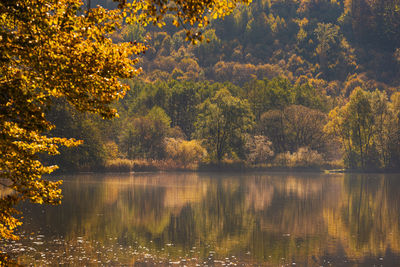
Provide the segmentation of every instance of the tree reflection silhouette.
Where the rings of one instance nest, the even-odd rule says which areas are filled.
[[[117,243],[126,247],[138,244],[163,257],[176,258],[192,255],[195,247],[198,259],[207,259],[211,252],[217,258],[236,256],[242,262],[272,265],[295,262],[305,265],[321,264],[325,260],[341,265],[347,262],[374,262],[383,256],[400,257],[400,199],[398,195],[400,182],[396,175],[331,175],[309,174],[296,175],[282,174],[243,174],[229,175],[185,173],[164,173],[166,174],[93,175],[66,177],[64,187],[64,200],[62,206],[47,208],[44,214],[35,208],[31,209],[33,220],[26,226],[35,229],[47,224],[49,234],[64,236],[66,240],[74,240],[79,237],[98,242],[105,247]]]

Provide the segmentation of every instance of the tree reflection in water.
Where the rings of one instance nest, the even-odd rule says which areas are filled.
[[[165,261],[195,258],[197,263],[230,259],[235,259],[237,263],[270,265],[294,263],[311,266],[329,262],[338,265],[376,264],[394,265],[400,254],[400,199],[398,193],[400,189],[400,181],[396,175],[374,175],[268,174],[164,173],[163,174],[83,175],[65,177],[63,205],[56,207],[24,207],[27,220],[23,228],[27,233],[39,229],[46,239],[63,238],[61,242],[71,244],[86,242],[93,245],[82,246],[88,258],[100,249],[119,246],[121,251],[125,248],[143,248],[154,259]],[[125,253],[117,262],[128,264],[149,260],[134,254]]]

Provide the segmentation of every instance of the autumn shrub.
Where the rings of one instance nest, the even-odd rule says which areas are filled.
[[[247,135],[249,136],[246,136],[245,144],[246,156],[247,161],[253,163],[251,164],[265,163],[274,155],[274,151],[272,149],[272,142],[270,142],[266,136],[259,135],[257,136],[253,136]]]
[[[278,154],[275,159],[274,162],[276,166],[284,167],[299,168],[311,168],[320,167],[324,164],[324,160],[321,154],[318,153],[318,152],[307,147],[301,147],[295,153],[286,152]]]
[[[206,155],[206,151],[200,144],[197,140],[186,141],[182,139],[168,138],[164,138],[165,145],[166,157],[175,161],[181,164],[185,169],[189,166],[197,163],[203,159]]]
[[[288,167],[289,165],[291,153],[287,151],[288,152],[279,153],[276,155],[273,162],[275,166],[280,167]]]
[[[318,152],[307,147],[302,147],[298,149],[298,151],[292,154],[291,165],[294,167],[316,167],[321,166],[324,162],[322,155],[318,153]]]

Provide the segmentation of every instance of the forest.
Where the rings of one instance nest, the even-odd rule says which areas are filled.
[[[192,241],[207,246],[198,262],[212,253],[209,241],[227,251],[230,246],[238,257],[263,262],[271,251],[279,264],[283,253],[290,257],[288,264],[296,263],[293,254],[309,252],[313,262],[316,249],[325,255],[327,251],[320,248],[322,243],[339,248],[341,262],[351,263],[341,256],[343,250],[356,261],[361,257],[374,257],[379,265],[394,251],[393,266],[399,261],[398,228],[398,213],[395,198],[400,162],[400,0],[121,0],[13,0],[0,3],[0,266],[21,265],[20,256],[29,259],[28,265],[52,265],[36,261],[55,248],[46,239],[66,247],[57,251],[79,266],[85,265],[80,256],[74,258],[73,254],[88,243],[83,239],[92,235],[84,229],[94,228],[96,234],[111,233],[106,239],[120,243],[114,249],[158,242],[160,246],[172,247],[172,241],[147,239],[153,235]],[[64,234],[50,233],[52,226],[71,227],[77,246]],[[31,204],[61,204],[55,216],[42,209],[31,209]],[[189,171],[178,174],[153,172],[146,179],[139,171]],[[327,225],[321,231],[306,233],[316,225]],[[110,221],[119,231],[97,224]],[[331,174],[337,172],[369,172],[374,174]],[[60,223],[48,225],[47,218],[61,219]],[[278,176],[260,175],[274,170],[281,171]],[[122,261],[103,261],[107,265],[120,265]],[[298,171],[307,171],[307,177],[296,176]],[[112,247],[105,245],[106,254],[113,254]],[[241,171],[257,171],[246,177]],[[183,260],[179,245],[176,256]],[[279,244],[288,244],[289,253]],[[381,176],[375,172],[395,172]],[[82,225],[89,218],[89,228]],[[93,256],[92,263],[102,262]],[[322,232],[328,239],[317,237]],[[89,241],[98,246],[98,239]]]
[[[123,99],[113,105],[120,117],[105,121],[99,116],[81,113],[61,99],[45,115],[56,127],[47,135],[81,139],[83,144],[74,148],[62,148],[59,156],[42,156],[45,163],[59,165],[62,171],[82,171],[105,170],[113,171],[189,169],[197,170],[224,166],[230,168],[303,168],[371,170],[399,170],[400,164],[400,1],[332,0],[255,0],[248,6],[240,6],[222,20],[214,18],[202,32],[203,41],[193,44],[187,40],[187,32],[173,26],[173,18],[166,17],[166,25],[162,27],[128,24],[111,36],[115,42],[144,42],[147,48],[139,63],[143,71],[138,78],[123,80],[131,88]],[[115,9],[115,2],[97,0],[90,4]]]

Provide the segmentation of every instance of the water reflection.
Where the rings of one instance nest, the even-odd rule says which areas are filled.
[[[64,199],[62,205],[55,207],[24,207],[27,220],[24,226],[24,232],[40,231],[46,240],[60,240],[64,247],[59,257],[69,257],[68,253],[75,255],[73,250],[67,249],[65,244],[78,245],[85,257],[102,261],[106,255],[98,256],[98,251],[109,252],[115,263],[130,264],[148,262],[161,262],[178,261],[183,264],[221,264],[230,262],[238,264],[259,264],[275,266],[279,264],[296,264],[302,266],[327,265],[354,266],[366,264],[382,264],[395,267],[400,255],[400,180],[398,175],[387,175],[251,174],[223,175],[219,174],[169,173],[165,174],[90,175],[66,176],[63,188]],[[44,251],[50,247],[43,246],[34,249]],[[69,263],[79,265],[77,260],[70,259]],[[21,243],[29,244],[29,238]],[[20,256],[21,261],[29,260]]]

